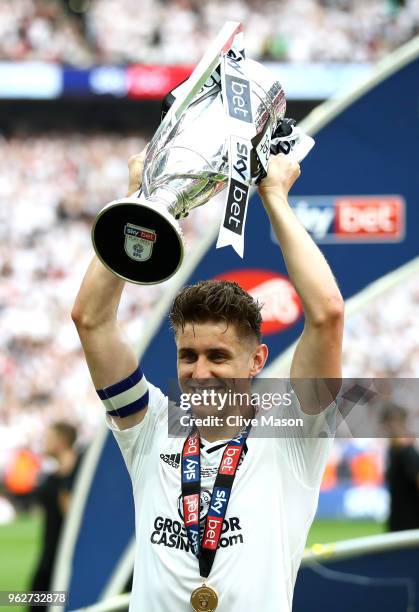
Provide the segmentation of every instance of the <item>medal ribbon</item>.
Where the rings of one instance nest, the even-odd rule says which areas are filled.
[[[246,439],[250,431],[250,427],[241,432],[226,445],[218,470],[205,523],[202,541],[200,535],[200,504],[201,482],[200,455],[200,434],[195,430],[190,433],[183,446],[181,467],[182,487],[182,500],[185,526],[189,542],[192,550],[199,560],[200,576],[207,578],[212,567],[220,538],[233,484]]]

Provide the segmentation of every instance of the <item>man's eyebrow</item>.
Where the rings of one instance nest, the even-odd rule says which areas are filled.
[[[227,355],[232,355],[232,354],[231,350],[227,347],[221,346],[214,346],[209,348],[204,351],[208,354],[213,353],[223,353]],[[178,349],[178,354],[187,354],[189,353],[196,354],[196,349],[191,347],[182,347]]]
[[[208,354],[213,353],[222,353],[230,356],[232,354],[231,350],[227,347],[212,347],[207,350],[207,352]]]

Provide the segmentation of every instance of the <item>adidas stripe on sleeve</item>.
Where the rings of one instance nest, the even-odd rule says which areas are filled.
[[[123,418],[131,415],[147,407],[149,399],[148,383],[139,365],[136,370],[128,377],[110,386],[103,389],[96,390],[106,409],[108,415]]]

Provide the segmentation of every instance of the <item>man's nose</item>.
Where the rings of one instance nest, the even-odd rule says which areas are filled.
[[[212,376],[210,367],[210,363],[208,361],[205,357],[199,357],[195,363],[193,370],[192,377],[197,379],[202,378],[202,379],[206,378],[210,378]]]

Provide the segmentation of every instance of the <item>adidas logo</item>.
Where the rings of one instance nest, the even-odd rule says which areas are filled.
[[[175,453],[177,454],[160,454],[160,458],[169,465],[175,468],[178,468],[180,464],[180,453]]]

